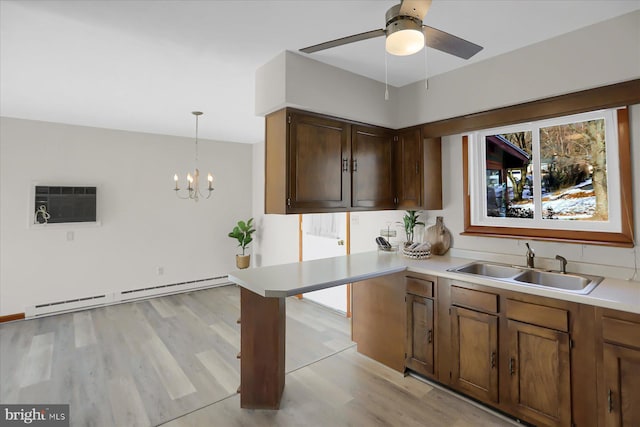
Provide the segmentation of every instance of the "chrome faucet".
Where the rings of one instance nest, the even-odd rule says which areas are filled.
[[[562,274],[566,274],[566,271],[567,259],[559,255],[556,255],[555,258],[556,260],[560,261],[561,265],[561,270],[560,270]]]
[[[532,268],[534,268],[534,262],[535,254],[533,250],[531,248],[528,242],[526,244],[527,250],[526,254],[527,262],[527,267]]]

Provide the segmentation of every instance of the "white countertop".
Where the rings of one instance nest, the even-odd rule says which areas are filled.
[[[430,274],[445,278],[547,297],[640,314],[640,282],[606,278],[588,295],[575,294],[546,288],[523,285],[497,280],[447,271],[447,269],[469,263],[474,260],[447,256],[434,256],[426,260],[410,260],[397,253],[374,252],[369,252],[317,260],[241,270],[229,274],[229,280],[264,297],[285,297],[407,270],[411,272]]]

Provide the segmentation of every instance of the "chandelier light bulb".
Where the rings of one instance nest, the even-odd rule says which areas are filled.
[[[213,181],[213,177],[209,172],[208,177],[208,193],[206,197],[201,193],[200,188],[198,162],[198,118],[204,113],[197,111],[192,112],[196,119],[195,134],[195,164],[196,166],[193,173],[187,173],[187,191],[184,196],[179,195],[180,189],[178,185],[178,175],[174,174],[175,187],[174,190],[178,198],[185,199],[190,199],[197,202],[200,198],[210,198],[212,191],[214,190],[212,185]]]

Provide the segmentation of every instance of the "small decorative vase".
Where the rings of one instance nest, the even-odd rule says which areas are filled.
[[[431,253],[435,255],[444,255],[449,249],[451,245],[451,233],[444,225],[442,216],[438,216],[436,219],[436,224],[428,228],[426,233],[426,237],[431,246]]]
[[[245,269],[249,267],[250,263],[250,255],[236,255],[236,264],[239,269]]]

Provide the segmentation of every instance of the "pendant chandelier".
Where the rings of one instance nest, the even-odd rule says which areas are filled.
[[[204,197],[200,189],[199,182],[199,177],[200,175],[198,167],[198,118],[204,113],[197,111],[192,112],[196,119],[195,136],[195,169],[193,173],[187,173],[187,188],[185,192],[182,192],[178,185],[179,178],[177,174],[174,174],[175,189],[176,196],[182,199],[191,199],[197,202],[199,198]],[[206,199],[210,198],[212,191],[214,190],[213,185],[213,176],[209,172],[207,177],[208,185]]]

